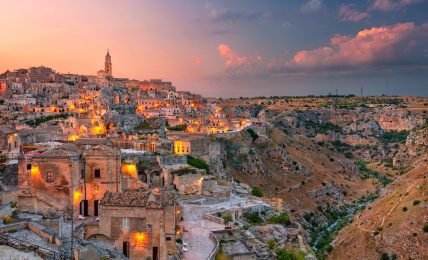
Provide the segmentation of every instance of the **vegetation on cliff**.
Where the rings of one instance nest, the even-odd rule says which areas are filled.
[[[187,163],[192,166],[199,169],[204,169],[208,175],[210,173],[209,169],[209,165],[202,159],[193,157],[191,156],[187,156]]]

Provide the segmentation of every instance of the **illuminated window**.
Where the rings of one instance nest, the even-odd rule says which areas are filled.
[[[49,182],[53,182],[53,173],[50,171],[48,171],[46,177],[46,181]]]
[[[127,218],[122,218],[122,226],[124,229],[128,229],[129,227],[129,219]]]

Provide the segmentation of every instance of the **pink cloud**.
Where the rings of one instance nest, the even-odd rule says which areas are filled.
[[[197,64],[198,65],[203,63],[202,58],[198,56],[198,57],[195,58],[195,64]]]
[[[246,56],[241,56],[231,49],[229,45],[225,44],[219,44],[217,48],[220,55],[222,57],[226,60],[224,64],[227,69],[235,69],[248,65],[252,65],[262,60],[262,56],[257,56],[254,58]]]
[[[363,20],[367,19],[371,16],[366,12],[362,12],[355,10],[353,5],[342,5],[339,10],[339,16],[342,21],[346,21],[359,22]]]
[[[422,2],[424,1],[422,0],[374,0],[371,6],[371,9],[375,9],[385,11],[389,11],[398,10],[404,7]]]
[[[360,31],[356,35],[352,36],[337,35],[331,38],[330,44],[311,50],[305,50],[299,51],[294,55],[292,59],[286,62],[282,66],[287,69],[321,69],[351,67],[390,64],[412,64],[427,63],[427,60],[423,58],[423,51],[428,41],[428,23],[418,26],[413,23],[400,23],[391,26],[379,27],[374,27]]]

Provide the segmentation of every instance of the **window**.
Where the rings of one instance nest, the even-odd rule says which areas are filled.
[[[166,237],[166,241],[171,241],[171,237]]]
[[[129,227],[129,219],[127,218],[122,218],[122,226],[124,229],[128,229]]]
[[[94,177],[97,178],[101,178],[100,169],[95,169],[94,172]]]
[[[46,177],[46,181],[49,182],[53,182],[53,173],[50,171],[48,171]]]
[[[31,170],[32,167],[31,164],[27,164],[27,170]]]

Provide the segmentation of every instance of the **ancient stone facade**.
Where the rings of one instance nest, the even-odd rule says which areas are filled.
[[[86,238],[103,236],[114,242],[115,246],[123,251],[124,255],[132,259],[146,259],[149,257],[154,260],[161,259],[167,259],[169,255],[176,255],[176,244],[175,246],[177,221],[181,218],[180,211],[177,206],[174,192],[162,189],[155,189],[153,190],[135,190],[118,193],[107,192],[101,202],[100,213],[100,220],[97,229],[92,229],[86,234]]]
[[[22,155],[19,159],[18,176],[20,193],[19,198],[19,204],[21,209],[30,211],[43,212],[54,210],[62,210],[74,208],[74,215],[91,216],[98,216],[98,205],[105,192],[110,191],[118,192],[121,191],[121,161],[120,152],[113,148],[103,145],[99,145],[91,146],[87,145],[80,147],[73,144],[66,144],[38,154],[32,154]]]

